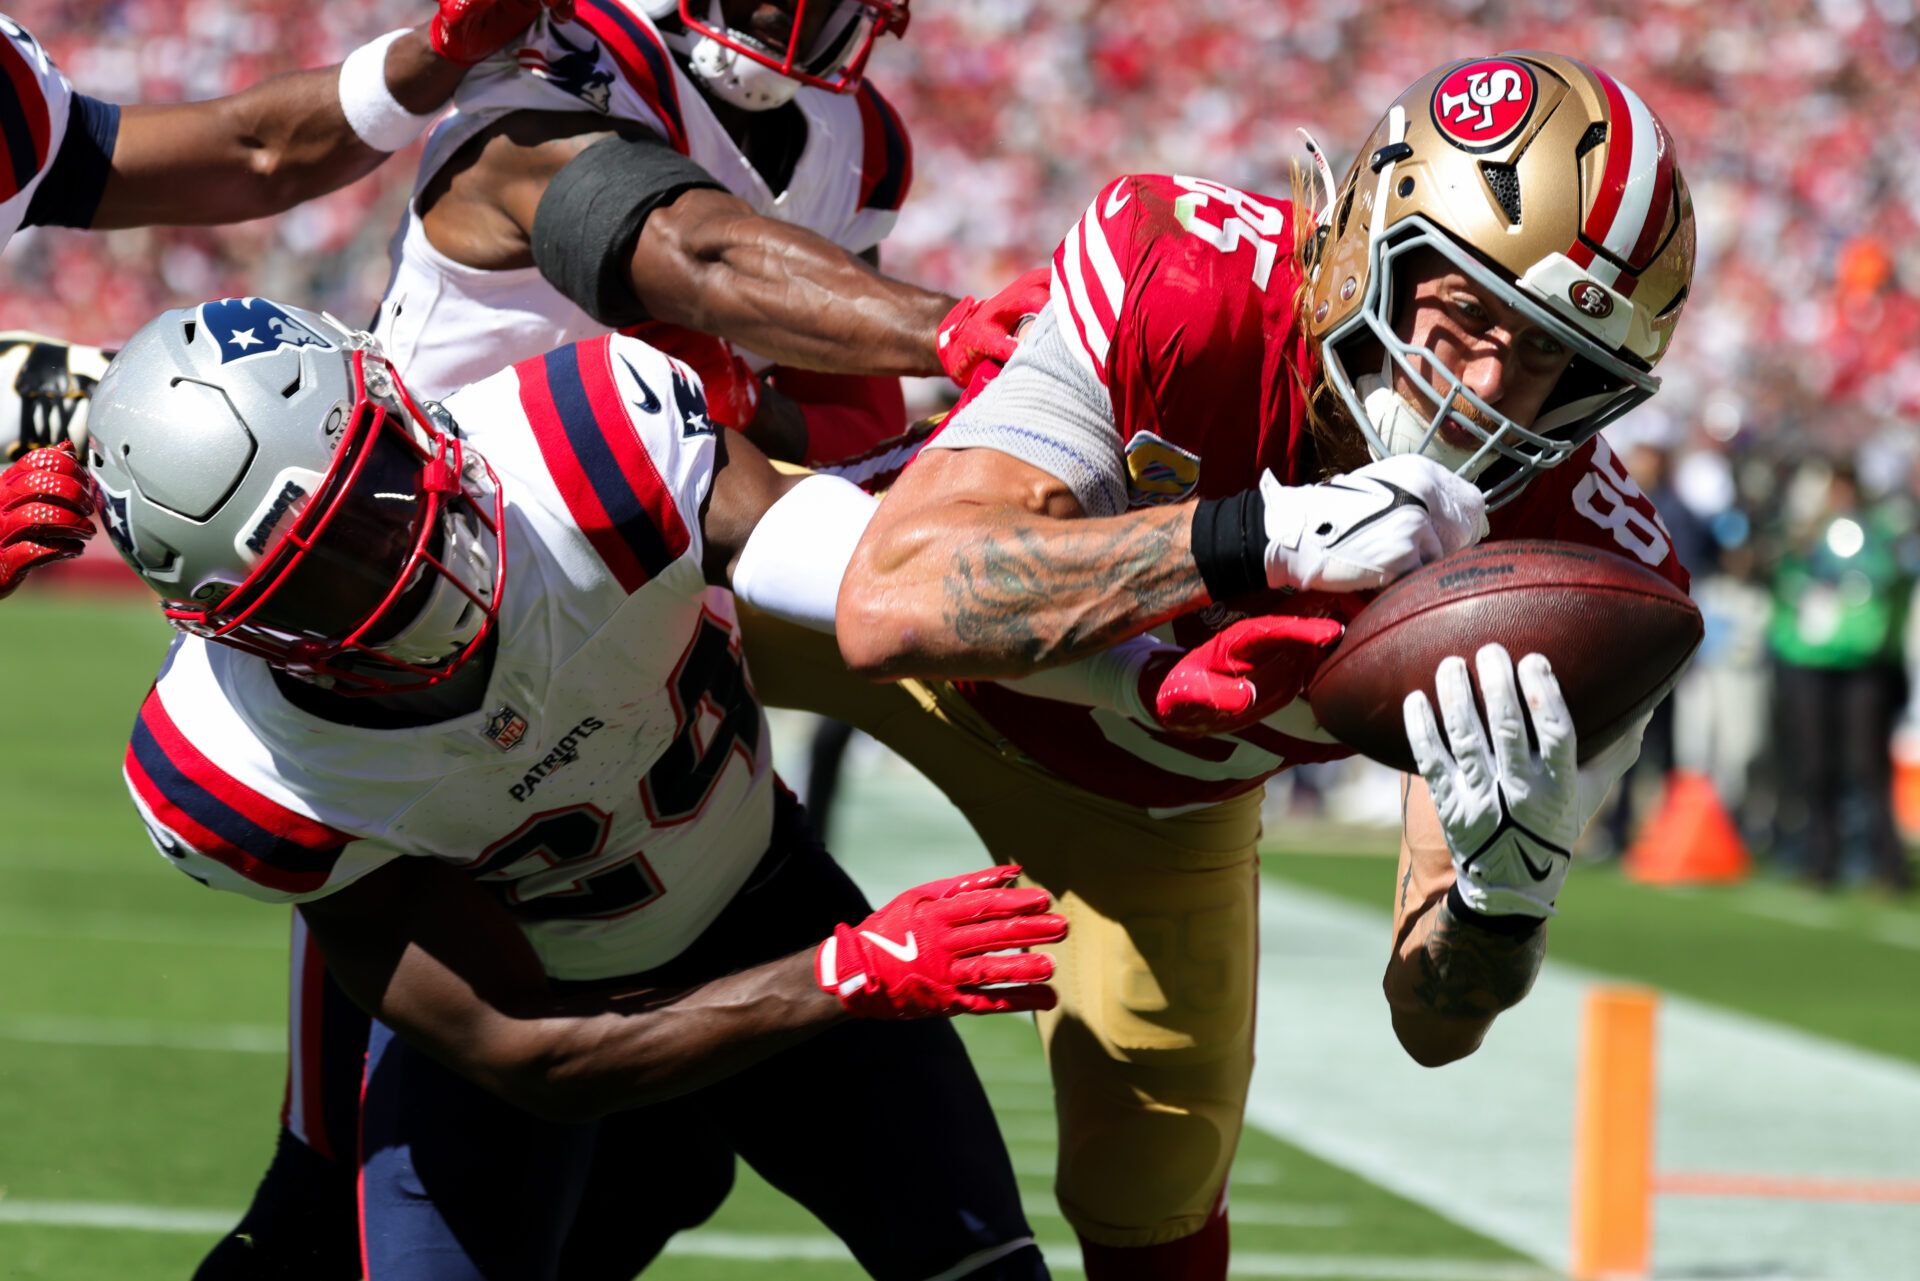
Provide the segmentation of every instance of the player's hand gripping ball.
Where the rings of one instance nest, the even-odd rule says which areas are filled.
[[[1050,268],[1029,270],[993,296],[983,301],[970,297],[962,298],[941,322],[937,332],[938,355],[944,370],[959,387],[968,388],[981,364],[1005,365],[1015,350],[1022,325],[1046,305],[1050,292]]]
[[[910,888],[856,926],[841,924],[815,955],[816,981],[857,1018],[898,1019],[1049,1009],[1056,1004],[1056,995],[1046,983],[1053,973],[1052,957],[1023,953],[986,955],[1060,941],[1068,932],[1065,918],[1047,911],[1051,900],[1045,889],[1013,886],[1022,869],[1011,864]]]
[[[1444,739],[1425,692],[1408,693],[1402,708],[1407,736],[1438,813],[1456,872],[1455,890],[1466,907],[1482,915],[1548,917],[1565,880],[1580,827],[1575,727],[1565,699],[1546,657],[1528,653],[1516,667],[1505,647],[1493,643],[1479,649],[1474,663],[1487,709],[1483,725],[1465,660],[1455,655],[1444,659],[1435,672]]]
[[[469,66],[483,60],[504,47],[524,30],[547,8],[557,20],[566,21],[573,17],[573,0],[438,0],[436,13],[429,27],[430,43],[435,53],[449,61]]]
[[[0,600],[11,594],[28,574],[41,566],[81,554],[84,542],[96,532],[92,518],[94,506],[88,481],[69,445],[36,450],[0,472]]]
[[[1170,661],[1152,662],[1142,674],[1142,701],[1152,708],[1162,727],[1185,735],[1215,735],[1232,733],[1257,723],[1300,696],[1315,670],[1343,633],[1342,623],[1330,618],[1263,615],[1236,621],[1200,645]]]
[[[1349,593],[1380,588],[1434,560],[1471,546],[1489,532],[1484,496],[1476,487],[1433,460],[1419,455],[1394,455],[1317,485],[1283,487],[1270,471],[1260,478],[1267,542],[1265,560],[1269,587]]]

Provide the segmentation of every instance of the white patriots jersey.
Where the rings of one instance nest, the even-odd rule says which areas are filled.
[[[0,196],[0,248],[17,232],[45,175],[53,165],[66,130],[73,89],[40,44],[12,19],[0,14]]]
[[[430,857],[459,866],[500,895],[555,978],[587,980],[637,973],[670,960],[697,937],[738,890],[769,847],[775,798],[768,729],[746,679],[729,596],[705,584],[700,513],[712,480],[716,447],[696,378],[637,339],[609,335],[517,364],[447,399],[446,406],[498,474],[507,505],[507,576],[494,669],[480,710],[429,726],[382,730],[339,725],[302,712],[280,693],[263,659],[191,636],[179,637],[137,719],[125,764],[127,783],[160,851],[184,871],[209,885],[276,902],[324,897],[398,857]]]
[[[415,198],[465,142],[503,116],[522,111],[593,112],[644,127],[687,156],[759,213],[809,229],[855,254],[874,248],[891,230],[911,181],[910,141],[899,117],[869,82],[847,95],[802,85],[793,101],[806,118],[807,140],[785,191],[772,192],[674,59],[658,29],[632,0],[579,0],[570,23],[542,15],[518,46],[506,48],[471,71],[455,94],[453,111],[431,134],[416,179]],[[605,328],[549,284],[536,267],[487,272],[460,264],[433,249],[412,203],[390,250],[393,272],[374,331],[413,391],[431,397],[443,395],[516,359],[603,332]]]

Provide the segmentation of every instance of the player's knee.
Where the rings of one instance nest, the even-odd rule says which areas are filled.
[[[1063,1212],[1074,1228],[1089,1240],[1116,1246],[1158,1245],[1199,1231],[1216,1203],[1238,1143],[1251,1068],[1251,1050],[1246,1038],[1223,1036],[1168,1052],[1136,1051],[1122,1061],[1108,1058],[1087,1028],[1065,1023],[1055,1030],[1053,1047],[1062,1136],[1056,1185]]]
[[[1251,1037],[1256,940],[1251,893],[1235,885],[1232,893],[1201,895],[1156,909],[1106,913],[1096,910],[1068,910],[1073,933],[1065,947],[1065,973],[1056,984],[1067,986],[1067,1018],[1085,1023],[1111,1058],[1163,1068],[1185,1062],[1202,1065],[1219,1060]]]

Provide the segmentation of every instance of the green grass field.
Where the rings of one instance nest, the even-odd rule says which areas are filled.
[[[193,885],[153,853],[124,795],[118,768],[127,729],[167,636],[150,611],[133,603],[29,595],[0,608],[0,648],[9,670],[10,743],[0,760],[0,1190],[0,1278],[119,1281],[186,1277],[224,1219],[243,1206],[267,1160],[280,1093],[286,912]],[[1920,1020],[1912,1016],[1920,913],[1855,897],[1816,901],[1764,879],[1727,892],[1655,893],[1623,882],[1606,869],[1582,869],[1579,908],[1554,927],[1555,956],[1920,1063]],[[1395,1277],[1511,1279],[1545,1275],[1502,1246],[1270,1136],[1249,1131],[1235,1174],[1236,1251],[1272,1265],[1259,1275],[1374,1281]],[[669,1256],[649,1274],[671,1281],[766,1277],[794,1281],[855,1275],[806,1214],[748,1176],[695,1252]],[[1001,1114],[1037,1229],[1063,1273],[1073,1268],[1070,1234],[1050,1208],[1051,1110],[1030,1026],[994,1018],[964,1028]],[[1383,857],[1270,853],[1267,874],[1384,909],[1393,874]],[[1403,1264],[1435,1259],[1424,1274]]]

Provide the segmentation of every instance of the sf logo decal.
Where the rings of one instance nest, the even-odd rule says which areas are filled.
[[[1502,59],[1467,63],[1447,75],[1436,88],[1432,102],[1433,123],[1455,145],[1474,152],[1489,151],[1511,139],[1529,118],[1538,94],[1531,71],[1521,63]]]

